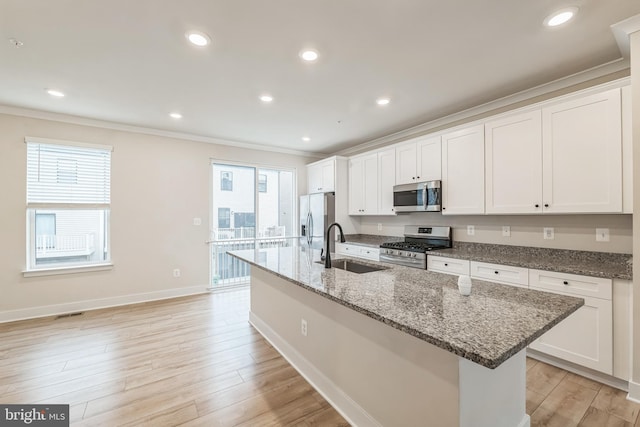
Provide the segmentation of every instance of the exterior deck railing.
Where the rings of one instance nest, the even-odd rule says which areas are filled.
[[[287,247],[292,246],[295,238],[291,237],[264,237],[266,238],[248,239],[215,240],[210,242],[211,252],[211,288],[217,289],[245,284],[249,282],[250,272],[250,265],[231,256],[227,253],[231,251],[249,249],[260,249],[278,247]]]
[[[56,258],[76,256],[90,256],[95,250],[95,238],[93,234],[81,234],[79,235],[40,235],[36,236],[36,259],[49,258]]]

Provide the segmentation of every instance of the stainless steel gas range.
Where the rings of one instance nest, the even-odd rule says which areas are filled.
[[[445,226],[405,226],[404,234],[405,240],[398,242],[391,242],[380,244],[380,261],[393,263],[411,267],[426,269],[426,254],[430,251],[452,247],[452,234],[451,227]]]

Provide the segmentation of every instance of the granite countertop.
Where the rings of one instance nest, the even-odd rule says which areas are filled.
[[[403,241],[405,237],[389,236],[372,235],[364,234],[346,234],[345,237],[346,243],[350,243],[359,245],[363,246],[378,247],[383,243],[390,242]]]
[[[461,242],[454,242],[454,248],[440,250],[429,253],[429,255],[440,256],[528,268],[605,278],[616,278],[628,280],[632,280],[632,254],[626,254],[555,249],[489,244]]]
[[[334,268],[326,269],[318,263],[320,252],[300,246],[250,250],[228,252],[233,256],[338,303],[457,355],[489,368],[495,368],[521,350],[545,332],[585,304],[582,299],[493,283],[474,279],[470,297],[461,296],[457,288],[457,277],[423,270],[385,263],[372,263],[356,259],[358,263],[387,267],[382,271],[357,274]],[[333,255],[334,260],[350,257]]]

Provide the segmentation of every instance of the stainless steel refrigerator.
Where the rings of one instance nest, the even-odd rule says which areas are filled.
[[[326,228],[335,221],[335,193],[316,193],[312,194],[300,196],[300,228],[301,244],[315,249],[319,249],[324,247]],[[330,251],[335,253],[335,227],[331,230],[330,243]]]

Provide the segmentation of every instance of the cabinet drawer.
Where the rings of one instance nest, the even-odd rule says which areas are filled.
[[[427,269],[431,271],[459,275],[469,275],[470,267],[470,262],[467,260],[427,255]]]
[[[471,276],[475,278],[506,284],[522,287],[528,287],[529,282],[528,269],[524,268],[472,261],[470,264],[471,272]]]
[[[360,256],[363,258],[372,260],[379,261],[379,252],[380,254],[379,248],[376,248],[364,246],[360,248]]]
[[[593,297],[602,299],[611,300],[612,296],[612,283],[611,279],[600,278],[562,273],[552,272],[530,269],[529,272],[529,283],[530,287],[557,293],[587,297]]]

